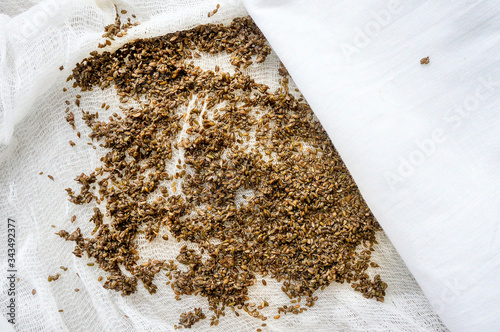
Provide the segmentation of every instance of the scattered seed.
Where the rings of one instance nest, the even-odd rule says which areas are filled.
[[[179,324],[186,328],[190,328],[197,322],[202,319],[205,319],[206,317],[201,308],[195,308],[194,311],[185,312],[180,315]]]
[[[280,68],[283,75],[280,88],[273,92],[240,70],[264,61],[271,50],[260,30],[250,18],[235,18],[229,26],[211,24],[125,44],[115,52],[93,53],[74,67],[69,80],[74,80],[73,87],[85,91],[98,87],[104,89],[114,87],[122,104],[120,115],[115,113],[107,120],[100,120],[97,112],[82,110],[82,120],[90,130],[89,138],[108,151],[102,156],[100,165],[92,173],[75,176],[80,190],[66,189],[71,202],[79,205],[106,202],[102,207],[95,207],[90,221],[95,225],[90,237],[77,228],[72,234],[61,230],[57,235],[75,243],[74,254],[79,257],[89,256],[108,276],[102,287],[128,295],[135,293],[140,282],[152,295],[158,289],[153,280],[158,272],[165,271],[176,300],[181,300],[182,295],[199,295],[207,298],[212,315],[210,325],[216,327],[227,308],[242,310],[263,321],[268,319],[257,311],[270,305],[265,300],[260,306],[249,302],[248,291],[257,281],[258,275],[273,277],[282,284],[282,291],[295,303],[279,308],[278,314],[301,313],[307,309],[297,304],[305,296],[305,306],[312,307],[317,300],[314,292],[336,282],[347,282],[366,297],[383,301],[387,285],[377,276],[370,279],[365,272],[370,265],[371,247],[380,228],[367,206],[325,131],[303,99],[297,99],[289,92],[286,68]],[[143,234],[148,241],[153,241],[160,233],[165,226],[177,242],[186,241],[196,246],[197,250],[182,246],[175,261],[147,260],[140,264],[141,253],[137,251],[136,235]],[[204,71],[188,60],[201,54],[197,52],[212,54],[226,52],[231,55],[231,63],[237,70],[228,74],[216,66],[215,71]],[[127,23],[122,24],[117,9],[115,23],[107,26],[103,37],[111,40],[126,34]],[[177,328],[190,326],[206,316],[195,309],[181,315]],[[235,204],[240,189],[254,192],[244,204]],[[67,111],[66,119],[75,130],[74,113]],[[195,107],[185,110],[192,98],[197,98]],[[138,106],[131,107],[132,100],[142,100]],[[183,264],[187,270],[177,270],[177,264]],[[111,107],[103,103],[101,107],[107,110]],[[256,148],[245,148],[246,143]]]

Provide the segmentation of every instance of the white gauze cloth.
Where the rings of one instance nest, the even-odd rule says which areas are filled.
[[[93,213],[93,205],[79,206],[69,203],[65,188],[79,189],[73,179],[80,174],[93,172],[105,150],[87,145],[89,132],[74,105],[75,95],[80,92],[82,109],[99,113],[104,120],[119,107],[115,89],[78,92],[65,82],[73,67],[101,44],[104,26],[114,23],[115,11],[112,1],[72,0],[2,0],[0,4],[0,276],[0,332],[9,328],[24,331],[173,331],[181,313],[200,306],[210,318],[206,298],[187,295],[177,302],[163,272],[155,277],[158,293],[150,295],[141,285],[136,293],[126,297],[103,288],[97,277],[105,274],[96,266],[90,267],[85,255],[81,260],[72,254],[74,242],[66,242],[53,233],[61,229],[71,232],[79,226],[87,237],[94,227],[88,220]],[[448,227],[449,236],[461,236],[464,221],[471,220],[468,240],[458,239],[469,255],[470,246],[482,240],[473,257],[480,262],[486,261],[494,247],[490,218],[495,210],[485,183],[488,179],[493,190],[495,183],[490,177],[496,154],[489,154],[488,163],[482,151],[495,151],[484,144],[494,144],[483,124],[495,125],[494,117],[475,111],[473,121],[464,118],[459,132],[439,124],[448,136],[483,129],[484,142],[466,154],[457,154],[451,142],[460,150],[474,140],[472,136],[448,140],[435,148],[432,156],[392,192],[385,181],[384,171],[398,172],[394,148],[406,159],[415,136],[422,140],[431,136],[418,136],[433,113],[449,111],[445,106],[452,101],[461,102],[477,88],[482,89],[481,81],[470,80],[468,76],[489,80],[491,57],[469,62],[456,55],[450,60],[455,48],[445,47],[446,54],[431,53],[431,65],[422,68],[417,60],[432,50],[427,48],[406,54],[389,51],[404,46],[392,36],[412,40],[415,30],[400,35],[397,23],[404,15],[404,10],[367,46],[353,55],[351,64],[332,53],[356,22],[370,20],[370,11],[361,5],[330,6],[320,15],[304,10],[300,19],[292,2],[282,8],[273,2],[249,3],[249,7],[295,77],[347,162],[374,212],[431,296],[434,286],[438,295],[449,285],[455,285],[453,271],[458,270],[457,278],[479,265],[464,258],[456,259],[441,229],[441,222]],[[271,305],[261,312],[269,317],[264,328],[262,322],[241,312],[238,318],[229,309],[216,328],[210,328],[208,318],[194,325],[193,331],[303,331],[447,331],[438,316],[385,234],[380,232],[372,259],[381,266],[370,270],[371,275],[379,274],[389,285],[384,303],[366,299],[347,284],[333,284],[318,293],[318,302],[301,315],[283,315],[276,321],[277,307],[290,304],[279,283],[268,278],[267,287],[255,286],[250,289],[250,301],[259,304],[266,299]],[[235,17],[248,15],[241,1],[195,0],[171,1],[121,0],[115,2],[120,10],[136,15],[141,24],[113,43],[111,51],[136,38],[153,37],[207,23],[229,23]],[[161,235],[149,244],[144,238],[137,239],[142,259],[174,259],[182,245],[170,237],[169,242],[161,239]],[[245,72],[274,90],[279,87],[279,60],[274,52],[264,63],[251,65]],[[469,279],[459,279],[462,294],[444,304],[445,312],[457,312],[456,306],[466,310],[461,301],[484,286],[489,293],[495,291],[481,273]],[[7,218],[16,222],[16,267],[15,297],[8,295]],[[205,70],[214,70],[217,64],[223,71],[235,72],[226,53],[215,56],[203,55],[196,63]],[[71,102],[81,140],[65,120],[65,100]],[[15,325],[8,324],[7,305],[13,297],[16,304]],[[432,98],[439,91],[458,93],[459,89],[465,92],[458,99]],[[456,160],[457,156],[467,158],[444,170],[441,160]],[[494,98],[490,94],[481,103],[481,112],[487,112]],[[495,43],[486,40],[471,47],[471,52]],[[458,81],[454,73],[460,62],[464,81]],[[479,9],[466,31],[472,31],[481,13]],[[453,191],[448,181],[463,185],[464,191]],[[61,273],[59,280],[48,283],[47,276]],[[217,14],[209,18],[206,14],[216,8],[218,2],[221,6]],[[321,30],[329,21],[335,29],[327,33]],[[460,194],[468,204],[453,206]],[[385,55],[368,60],[362,58],[377,52]],[[480,227],[490,232],[491,237],[479,236]],[[103,102],[112,106],[108,113],[100,109]],[[284,35],[275,26],[277,22],[290,33]],[[410,89],[409,78],[422,81]],[[430,31],[427,40],[434,40],[439,34]],[[471,164],[472,155],[484,157]],[[450,18],[465,10],[451,11]],[[74,224],[70,222],[72,214],[78,216]],[[494,13],[483,7],[484,12],[493,17]],[[304,40],[302,32],[312,30]],[[413,75],[401,75],[404,68]],[[430,107],[439,101],[444,107]],[[448,219],[457,221],[451,228]],[[414,107],[417,100],[426,101]],[[431,179],[435,185],[428,190]],[[397,139],[387,133],[397,133]],[[449,265],[441,263],[450,258]],[[494,28],[493,18],[488,24]]]
[[[364,1],[314,1],[244,0],[246,7],[285,65],[327,131],[353,176],[371,209],[445,324],[453,331],[500,331],[500,19],[500,3],[496,1],[450,1],[446,2],[382,0]],[[430,63],[421,65],[420,60],[428,55]]]

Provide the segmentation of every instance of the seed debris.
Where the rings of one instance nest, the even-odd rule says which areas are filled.
[[[58,272],[56,275],[49,275],[48,277],[48,281],[50,282],[55,281],[59,279],[60,275]]]
[[[208,17],[210,17],[216,14],[217,13],[219,8],[220,8],[220,4],[217,4],[215,9],[212,11],[208,13]]]
[[[192,311],[182,313],[180,316],[179,324],[186,328],[190,328],[197,322],[202,319],[205,319],[206,317],[201,308],[194,308],[194,312]]]
[[[263,62],[272,50],[252,19],[235,18],[229,26],[209,24],[155,38],[134,40],[114,52],[92,53],[72,70],[73,87],[85,91],[98,87],[105,89],[114,86],[123,105],[133,99],[140,101],[138,106],[120,106],[121,114],[113,113],[108,120],[98,121],[99,113],[81,110],[83,123],[91,129],[89,137],[108,151],[101,158],[102,165],[89,174],[80,174],[74,179],[80,187],[79,194],[70,188],[66,190],[73,204],[105,203],[105,211],[96,206],[90,221],[96,226],[88,238],[77,228],[71,233],[61,229],[57,234],[66,240],[75,242],[74,255],[81,258],[86,253],[108,276],[102,287],[128,295],[135,293],[140,282],[152,294],[156,292],[155,275],[164,270],[177,300],[183,295],[198,295],[206,297],[211,311],[210,326],[217,326],[227,307],[236,308],[264,321],[268,318],[258,311],[269,305],[265,300],[260,306],[249,302],[248,290],[255,284],[258,275],[269,276],[282,283],[282,290],[291,299],[305,297],[305,306],[312,307],[318,298],[314,292],[336,282],[346,282],[366,297],[383,301],[387,286],[378,275],[371,279],[366,272],[370,264],[376,232],[380,227],[364,201],[348,171],[323,128],[302,98],[296,99],[289,90],[285,67],[280,88],[273,92],[241,71],[254,63]],[[146,260],[139,265],[140,254],[135,240],[138,233],[144,233],[147,241],[153,241],[164,226],[178,242],[183,240],[197,245],[198,251],[183,245],[175,260]],[[188,61],[192,56],[228,52],[235,70],[234,74],[223,72],[218,67],[206,72]],[[196,310],[181,315],[179,325],[191,325],[206,316]],[[298,314],[308,309],[295,304],[281,307],[275,319],[286,313]],[[172,160],[175,150],[183,155],[175,171],[169,171],[167,161]],[[108,26],[104,37],[118,36],[121,22]],[[253,191],[244,204],[235,204],[239,190]],[[195,97],[196,105],[180,115],[177,110]],[[68,112],[65,118],[75,130],[74,113]],[[252,149],[245,146],[251,137],[256,142]],[[153,200],[149,200],[156,191],[162,193]],[[103,223],[105,213],[110,219],[111,223]],[[186,265],[187,271],[178,269],[178,264]],[[164,186],[164,181],[172,181],[172,185]],[[202,106],[212,113],[201,112]],[[131,273],[125,276],[122,267]]]

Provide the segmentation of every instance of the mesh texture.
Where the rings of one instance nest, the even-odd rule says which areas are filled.
[[[65,100],[73,101],[78,90],[71,89],[65,81],[75,63],[80,61],[102,41],[103,26],[114,22],[114,7],[111,1],[5,1],[0,4],[0,22],[4,27],[0,40],[0,144],[0,216],[2,220],[0,235],[0,267],[7,272],[7,244],[6,219],[11,218],[16,221],[18,282],[16,286],[17,313],[15,328],[20,331],[172,331],[182,312],[201,306],[209,316],[206,298],[185,295],[177,302],[163,272],[154,278],[159,291],[152,296],[142,287],[133,295],[126,297],[105,289],[97,279],[103,272],[96,267],[88,267],[86,258],[78,259],[71,253],[74,245],[53,234],[60,229],[71,231],[78,227],[88,234],[93,228],[88,221],[92,214],[93,205],[78,206],[71,204],[64,189],[74,185],[74,177],[83,172],[88,173],[98,166],[103,151],[87,145],[89,131],[75,111],[76,125],[83,135],[80,140],[64,119]],[[365,299],[346,284],[333,284],[316,294],[319,298],[314,307],[299,315],[283,315],[279,320],[267,319],[264,331],[294,330],[299,331],[435,331],[446,330],[385,234],[380,232],[373,260],[381,266],[375,270],[389,286],[384,303]],[[118,7],[136,15],[141,24],[129,30],[128,35],[112,44],[113,49],[133,39],[156,36],[206,23],[229,23],[234,17],[248,15],[240,2],[207,1],[197,0],[171,2],[170,1],[116,1]],[[281,284],[268,278],[268,287],[255,286],[250,289],[250,302],[260,303],[266,299],[271,305],[263,313],[272,317],[279,306],[289,304],[289,299],[281,290]],[[174,240],[164,241],[161,236],[153,241],[138,240],[141,255],[153,259],[173,259],[183,244]],[[263,64],[253,65],[244,70],[258,82],[267,84],[274,91],[279,85],[279,60],[273,52]],[[263,322],[243,313],[237,318],[229,309],[213,331],[255,331]],[[110,105],[110,114],[119,104],[113,89],[82,93],[82,109],[98,111],[103,101]],[[204,69],[213,69],[217,65],[224,71],[233,71],[227,55],[203,56],[197,63]],[[0,307],[5,308],[8,300],[6,279],[2,277]],[[210,322],[207,318],[193,326],[192,331],[208,330]],[[222,5],[217,14],[210,18],[206,15],[218,4]],[[61,273],[59,280],[48,283],[47,276]],[[78,215],[73,225],[69,222],[72,215]],[[68,139],[76,142],[75,148],[68,145]],[[55,182],[48,179],[47,174],[53,175]],[[67,272],[60,269],[60,265],[68,267]],[[68,92],[62,93],[62,87],[68,87]],[[66,69],[59,71],[61,64]]]

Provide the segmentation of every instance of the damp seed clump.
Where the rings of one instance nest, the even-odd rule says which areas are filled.
[[[257,305],[249,302],[249,288],[256,284],[259,276],[272,278],[282,284],[282,291],[295,303],[279,308],[276,316],[301,313],[307,309],[296,303],[305,297],[304,306],[311,307],[318,298],[313,293],[333,283],[348,283],[365,297],[383,301],[387,286],[378,275],[372,278],[367,274],[379,226],[363,199],[356,185],[329,138],[307,103],[290,91],[284,67],[281,85],[275,92],[251,78],[242,70],[253,64],[264,62],[271,49],[262,33],[249,17],[235,18],[229,25],[208,24],[158,37],[132,41],[113,51],[93,52],[72,70],[73,87],[84,93],[96,87],[115,90],[123,106],[100,119],[98,112],[79,109],[83,122],[90,130],[89,138],[104,148],[100,165],[89,174],[82,173],[74,177],[79,189],[66,188],[70,201],[75,204],[90,204],[95,207],[90,221],[95,229],[86,235],[78,228],[71,231],[60,230],[56,235],[75,243],[73,254],[80,258],[86,255],[107,275],[102,287],[128,295],[133,294],[141,283],[151,295],[156,292],[155,275],[165,273],[176,300],[181,300],[183,295],[198,295],[206,298],[211,311],[210,326],[216,326],[228,307],[239,317],[237,309],[263,321],[269,318],[259,311],[270,304]],[[135,239],[141,232],[148,241],[154,241],[165,228],[177,242],[186,241],[196,246],[197,250],[182,246],[175,260],[156,260],[142,256]],[[233,74],[217,70],[204,70],[191,63],[192,58],[227,52],[235,69]],[[178,327],[190,327],[205,316],[199,308],[181,315]],[[76,125],[73,112],[67,112],[66,119],[75,130]],[[111,38],[117,30],[118,26],[107,28],[106,36]],[[246,193],[242,203],[237,199],[242,191]],[[137,106],[130,106],[129,100],[137,101]],[[188,269],[178,269],[179,263]],[[169,235],[159,237],[168,240]]]

